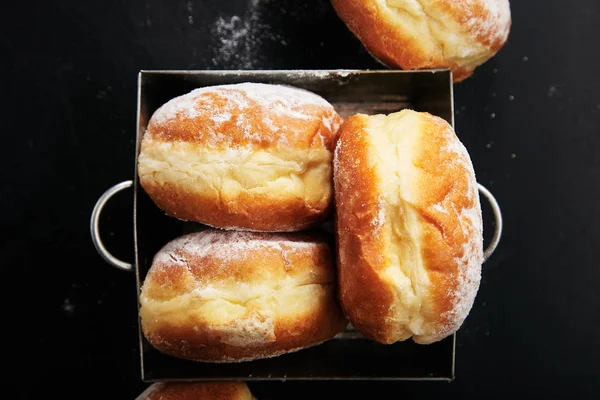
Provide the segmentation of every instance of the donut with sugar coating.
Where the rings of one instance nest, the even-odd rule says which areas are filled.
[[[332,156],[336,135],[341,119],[332,106],[320,96],[302,89],[285,86],[255,83],[203,87],[171,100],[154,112],[143,135],[138,162],[140,184],[156,205],[172,217],[225,229],[279,232],[303,230],[321,223],[329,214],[332,204]]]
[[[386,65],[403,69],[448,68],[452,70],[455,82],[461,81],[472,75],[475,68],[491,58],[502,48],[507,41],[511,25],[511,14],[509,0],[330,0],[338,15],[372,55]]]
[[[246,383],[241,381],[223,382],[163,382],[155,383],[148,387],[136,400],[256,400]]]
[[[356,115],[349,118],[342,125],[334,159],[334,171],[339,289],[341,305],[350,322],[366,337],[382,343],[391,343],[412,338],[415,342],[425,344],[438,341],[454,333],[461,325],[471,309],[479,286],[483,256],[482,216],[474,170],[468,153],[446,121],[426,113],[405,110],[389,115]]]
[[[237,362],[272,357],[321,343],[341,332],[347,324],[336,299],[333,254],[325,237],[315,232],[276,234],[207,229],[180,237],[170,242],[157,253],[142,286],[140,297],[140,315],[143,334],[154,347],[165,354],[184,359],[209,362]]]

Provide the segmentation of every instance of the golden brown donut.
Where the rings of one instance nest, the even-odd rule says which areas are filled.
[[[509,0],[330,0],[338,15],[363,44],[371,54],[386,65],[403,69],[448,68],[452,70],[455,82],[461,81],[470,76],[475,68],[494,56],[507,41],[511,24],[511,16]]]
[[[333,255],[327,242],[320,235],[307,233],[275,234],[217,230],[210,229],[183,236],[172,241],[158,252],[144,281],[140,296],[140,316],[144,335],[154,347],[165,354],[184,359],[209,362],[237,362],[277,356],[320,343],[331,338],[344,329],[346,322],[336,300]]]
[[[148,387],[136,400],[256,400],[245,382],[161,382],[155,383]]]
[[[415,342],[425,344],[441,340],[457,330],[470,311],[479,286],[483,254],[482,219],[476,179],[470,157],[449,124],[442,119],[426,113],[405,110],[389,115],[356,115],[349,118],[342,125],[334,159],[334,171],[340,300],[344,311],[351,323],[366,337],[382,343],[391,343],[412,337]]]
[[[141,185],[157,205],[169,215],[179,219],[198,222],[218,228],[263,231],[298,231],[322,222],[330,210],[332,203],[332,153],[340,117],[329,103],[316,94],[293,87],[253,83],[244,83],[200,88],[171,100],[158,109],[151,118],[142,140],[138,163],[138,172]]]

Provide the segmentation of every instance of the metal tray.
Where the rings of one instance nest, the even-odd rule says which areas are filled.
[[[284,84],[306,89],[321,95],[331,103],[343,117],[359,112],[370,114],[394,112],[406,108],[428,112],[441,117],[454,126],[452,74],[447,70],[405,71],[320,70],[294,70],[290,71],[141,71],[138,78],[137,142],[135,155],[136,167],[133,180],[122,182],[112,187],[101,196],[93,210],[90,227],[93,241],[98,251],[107,262],[116,267],[136,272],[138,294],[155,253],[167,242],[185,233],[199,229],[199,224],[183,222],[167,216],[159,210],[139,185],[137,163],[141,139],[151,114],[164,103],[172,98],[202,86],[248,82]],[[139,329],[142,380],[148,382],[181,380],[453,380],[455,375],[456,334],[432,345],[418,345],[409,340],[391,345],[381,345],[365,339],[351,328],[324,344],[279,357],[242,363],[224,364],[201,363],[181,360],[161,354],[146,341]],[[133,203],[135,259],[133,265],[114,258],[103,245],[99,233],[99,221],[102,208],[112,195],[133,185]],[[499,207],[490,192],[480,185],[480,191],[490,202],[496,220],[496,224],[486,224],[486,231],[493,230],[492,239],[486,250],[486,257],[492,253],[499,241],[502,227]]]

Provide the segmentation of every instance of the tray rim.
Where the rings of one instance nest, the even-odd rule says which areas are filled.
[[[166,380],[146,378],[143,350],[142,346],[145,339],[142,332],[139,315],[140,276],[137,225],[137,208],[139,184],[138,171],[138,160],[141,136],[140,129],[146,129],[141,126],[143,77],[147,75],[215,75],[248,76],[269,74],[274,75],[286,75],[297,74],[301,77],[315,76],[320,77],[345,77],[351,74],[361,75],[374,74],[405,75],[442,73],[447,75],[449,83],[448,87],[450,104],[450,125],[455,128],[453,79],[451,70],[446,68],[436,69],[404,70],[376,69],[284,69],[262,70],[213,70],[143,69],[138,72],[137,79],[136,131],[133,184],[133,217],[134,257],[133,268],[136,279],[136,292],[138,343],[139,356],[142,381],[148,383],[162,382]],[[275,381],[281,382],[290,381],[441,381],[450,382],[455,380],[457,332],[452,334],[452,351],[450,376],[426,377],[326,377],[286,377],[282,378],[274,377],[256,377],[248,376],[243,378],[244,381],[258,381],[262,382]],[[193,381],[229,381],[233,378],[225,377],[208,377],[204,378],[194,378]],[[181,378],[169,378],[168,381],[189,381],[189,379]]]

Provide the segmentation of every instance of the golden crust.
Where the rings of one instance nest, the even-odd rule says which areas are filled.
[[[250,390],[245,382],[162,382],[152,384],[144,393],[137,398],[137,400],[255,400]]]
[[[378,189],[375,185],[375,167],[370,160],[370,154],[363,150],[369,147],[368,138],[365,134],[363,117],[351,116],[345,120],[340,129],[338,147],[335,160],[334,171],[336,213],[335,215],[337,251],[338,281],[340,301],[346,315],[350,321],[365,337],[382,342],[387,342],[385,321],[389,313],[389,308],[396,298],[389,286],[378,273],[381,269],[378,263],[384,251],[384,244],[379,238],[380,229],[376,226],[371,226],[371,221],[377,218]]]
[[[212,362],[236,362],[271,357],[317,344],[332,338],[344,328],[346,323],[335,297],[335,272],[329,247],[323,238],[315,234],[273,234],[209,230],[184,236],[169,243],[156,256],[146,278],[140,295],[142,328],[144,335],[153,346],[165,354],[184,359]]]
[[[149,122],[146,135],[156,141],[195,143],[217,149],[251,146],[255,149],[277,148],[283,139],[290,147],[305,149],[325,147],[333,151],[336,131],[330,127],[339,124],[339,117],[331,105],[318,96],[300,89],[284,86],[250,83],[233,85],[221,85],[201,88],[172,100],[157,110]]]
[[[320,223],[331,210],[332,196],[332,173],[330,165],[337,131],[341,119],[330,104],[315,94],[295,88],[273,85],[246,83],[201,88],[167,102],[153,114],[142,140],[138,166],[140,184],[158,206],[169,215],[180,219],[203,223],[217,228],[281,232],[302,230]]]
[[[287,198],[283,196],[267,196],[262,194],[254,195],[250,192],[241,192],[234,201],[219,201],[211,193],[199,193],[195,191],[185,190],[175,183],[171,182],[159,183],[155,181],[143,179],[145,192],[154,200],[158,207],[165,211],[167,215],[186,221],[198,221],[210,226],[219,228],[258,231],[287,232],[302,230],[318,225],[326,219],[332,208],[332,203],[328,201],[321,201],[314,204],[298,197]],[[328,190],[326,198],[331,195],[332,190]]]
[[[471,307],[479,284],[481,264],[483,259],[481,213],[474,173],[468,155],[446,122],[428,114],[406,110],[389,116],[399,125],[401,118],[412,120],[403,135],[412,136],[397,158],[408,158],[406,170],[394,171],[395,165],[386,163],[374,143],[374,135],[386,135],[385,131],[370,121],[374,118],[385,122],[384,116],[370,117],[359,115],[348,118],[340,129],[338,147],[335,154],[334,171],[340,300],[345,313],[352,324],[365,336],[382,343],[391,343],[411,337],[418,343],[430,343],[448,336],[459,328]],[[400,197],[399,204],[390,204],[384,194],[392,182],[382,174],[385,169],[398,174]],[[405,276],[395,280],[390,270],[395,264],[395,256],[400,259],[398,267]],[[404,286],[400,285],[405,277],[410,282]]]
[[[503,46],[507,40],[511,23],[509,0],[420,0],[416,1],[400,0],[331,0],[338,15],[369,51],[384,64],[405,69],[448,68],[452,70],[455,82],[461,81],[472,75],[474,69],[496,54]]]

